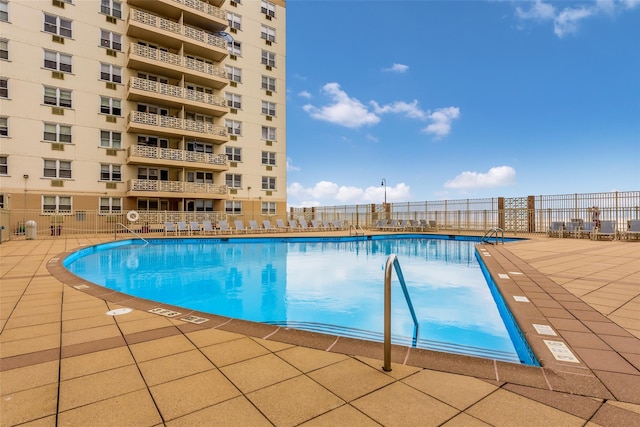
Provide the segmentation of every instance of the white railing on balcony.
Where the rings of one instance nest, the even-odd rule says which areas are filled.
[[[200,92],[189,89],[136,77],[131,77],[129,84],[130,88],[158,94],[158,95],[169,96],[186,100],[198,102],[219,107],[226,107],[226,101],[223,97],[214,95],[209,93]]]
[[[191,58],[189,58],[146,46],[130,43],[130,54],[139,56],[164,63],[166,63],[198,72],[221,78],[227,79],[227,73],[223,68]]]
[[[222,37],[209,33],[197,28],[184,25],[178,23],[138,9],[131,9],[130,19],[134,21],[151,27],[195,40],[226,51],[227,47],[227,43]]]
[[[172,0],[193,9],[207,14],[226,21],[226,12],[221,9],[203,1],[199,0]]]
[[[227,185],[218,185],[207,183],[202,183],[175,181],[166,181],[137,179],[128,180],[128,191],[170,192],[173,193],[195,193],[206,194],[227,195]]]
[[[158,147],[150,147],[138,145],[133,145],[128,148],[128,157],[141,157],[149,159],[157,159],[171,161],[182,161],[212,165],[226,166],[228,161],[226,154],[217,154],[198,152]]]
[[[211,123],[195,121],[186,119],[134,111],[129,114],[129,122],[139,124],[148,125],[187,131],[210,135],[214,135],[220,137],[226,137],[227,133],[226,128],[222,126],[217,126]]]

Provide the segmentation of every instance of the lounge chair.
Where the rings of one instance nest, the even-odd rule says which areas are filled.
[[[177,234],[177,230],[175,224],[172,222],[165,222],[164,225],[165,231],[165,235],[167,235],[167,233],[172,232],[175,234]]]
[[[235,230],[238,233],[245,233],[248,231],[246,227],[244,225],[242,221],[243,220],[234,220]]]
[[[292,219],[288,220],[289,225],[289,229],[292,231],[301,231],[301,228],[296,219]]]
[[[401,220],[400,222],[399,220],[398,227],[396,227],[400,230],[407,230],[409,227],[409,220]]]
[[[343,220],[333,220],[332,222],[334,230],[344,230],[346,227]]]
[[[249,222],[249,226],[251,231],[260,233],[264,231],[259,225],[258,225],[256,220],[250,220]]]
[[[377,229],[379,230],[384,228],[387,224],[388,220],[386,219],[379,219],[374,223],[372,227],[373,229]]]
[[[223,220],[219,221],[218,225],[220,233],[232,233],[232,231],[227,221]]]
[[[594,235],[595,229],[595,224],[597,223],[593,222],[589,221],[590,222],[584,222],[578,231],[577,236],[577,237],[582,238],[588,238],[592,239]]]
[[[286,225],[282,219],[276,219],[276,226],[279,231],[289,231],[289,227]]]
[[[270,221],[271,220],[263,220],[263,228],[268,232],[277,232],[278,230],[277,228],[273,227]]]
[[[565,224],[562,230],[562,237],[577,237],[580,229],[580,222],[578,222],[570,221]]]
[[[398,229],[399,224],[398,220],[390,220],[388,224],[382,228],[385,230],[389,230],[394,231]]]
[[[546,234],[550,237],[562,237],[563,234],[564,222],[552,222]]]
[[[324,230],[334,230],[334,225],[328,220],[323,220],[322,222]]]
[[[307,231],[309,228],[306,220],[303,219],[298,222],[301,231]]]
[[[315,230],[321,231],[325,229],[323,224],[318,220],[311,220],[311,228]]]
[[[601,238],[607,238],[611,240],[615,240],[617,236],[616,221],[600,221],[599,227],[597,227],[594,235],[594,239],[597,240]]]
[[[189,223],[189,227],[192,233],[197,232],[200,234],[201,234],[201,230],[200,225],[198,222],[194,221],[190,221]]]
[[[183,233],[186,235],[190,234],[189,229],[186,222],[182,221],[178,221],[180,222],[177,222],[177,233],[179,234]]]
[[[202,224],[202,232],[205,234],[209,234],[207,233],[214,234],[215,234],[216,231],[211,221],[209,220],[204,220]]]
[[[628,223],[627,229],[624,234],[624,238],[627,240],[638,239],[640,239],[640,220],[629,220]]]

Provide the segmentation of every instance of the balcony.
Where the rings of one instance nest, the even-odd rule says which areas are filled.
[[[178,21],[182,20],[200,27],[207,28],[212,26],[212,23],[220,25],[224,28],[227,25],[226,12],[220,8],[200,0],[156,0],[152,1],[146,0],[128,0],[128,4],[135,7],[139,7],[162,16]]]
[[[226,71],[222,68],[200,61],[135,43],[131,43],[127,58],[127,67],[151,72],[163,75],[174,79],[181,80],[184,75],[187,81],[219,89],[224,87],[229,84]]]
[[[171,138],[186,138],[210,143],[219,144],[225,143],[229,140],[225,127],[221,126],[217,126],[211,123],[196,121],[173,117],[134,111],[129,114],[127,125],[127,132],[144,133],[149,133],[160,136],[165,136]]]
[[[222,61],[228,54],[226,40],[216,35],[191,26],[186,25],[137,9],[131,9],[128,20],[127,35],[164,46],[180,52],[184,47],[184,51],[205,58],[218,62]]]
[[[138,145],[133,145],[128,148],[127,155],[127,164],[145,164],[163,166],[194,168],[217,171],[224,171],[229,169],[229,163],[226,154],[217,154],[189,151],[175,149],[156,147],[150,147]]]
[[[188,198],[209,198],[226,199],[227,193],[227,185],[217,185],[205,183],[201,183],[177,181],[166,181],[139,179],[132,179],[127,182],[127,197],[165,197],[169,198],[173,197]]]
[[[207,93],[192,90],[181,87],[135,77],[132,77],[129,82],[127,96],[127,100],[166,105],[179,109],[185,106],[187,110],[200,113],[207,115],[221,116],[230,112],[223,97]]]

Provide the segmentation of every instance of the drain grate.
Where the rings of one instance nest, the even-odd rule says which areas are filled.
[[[175,317],[181,315],[181,313],[167,309],[161,308],[162,307],[158,307],[153,309],[148,310],[148,312],[160,315],[167,317]]]
[[[187,316],[180,319],[180,320],[196,324],[201,324],[206,322],[210,320],[209,319],[197,316],[190,315],[192,316]]]

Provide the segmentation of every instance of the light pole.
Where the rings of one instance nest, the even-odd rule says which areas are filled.
[[[386,206],[386,179],[384,178],[382,178],[381,185],[382,186],[384,187],[384,203]]]

